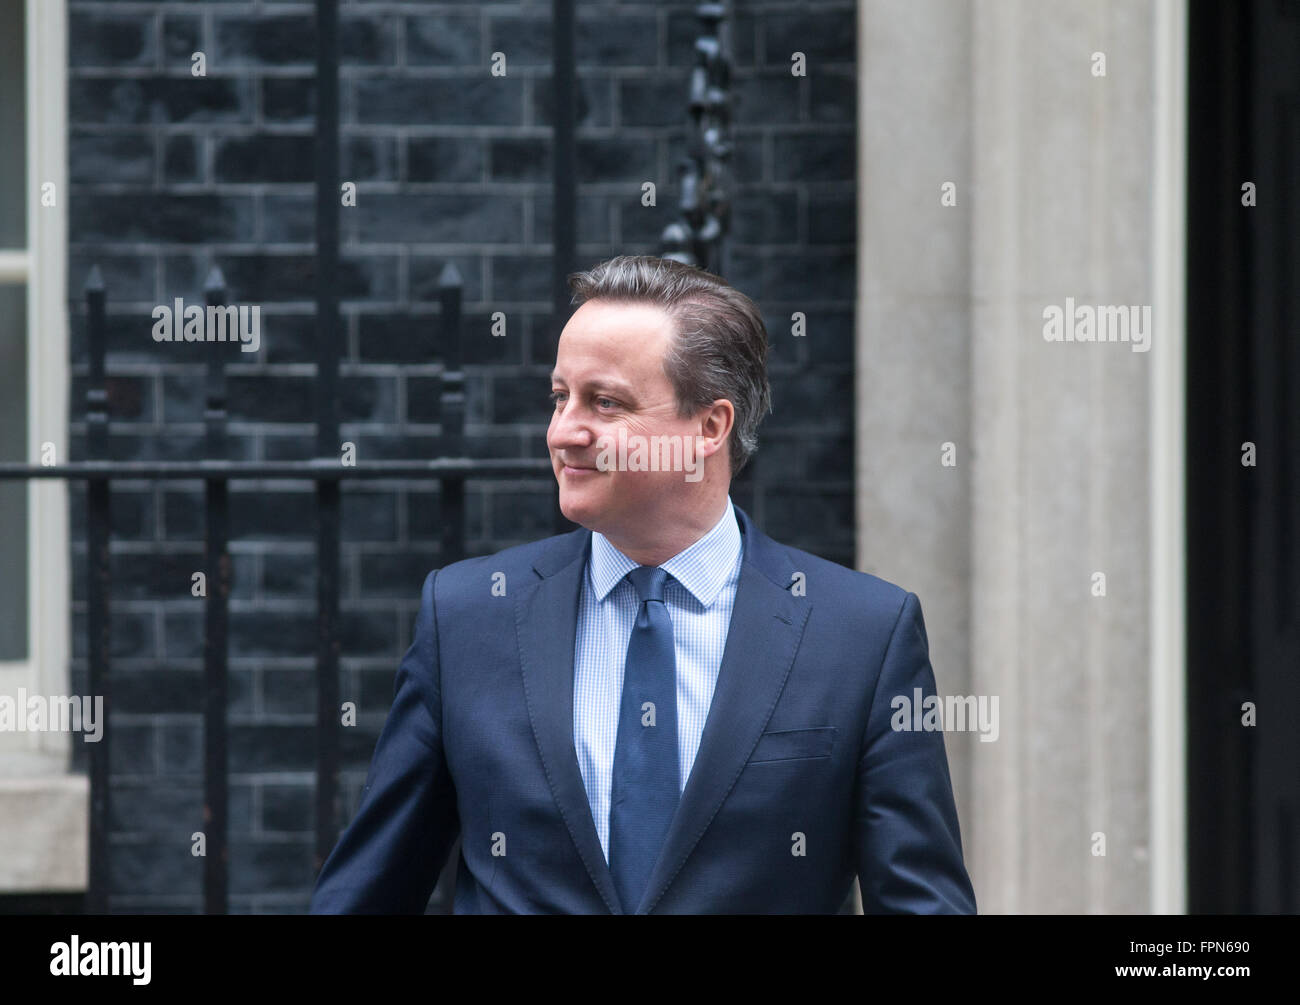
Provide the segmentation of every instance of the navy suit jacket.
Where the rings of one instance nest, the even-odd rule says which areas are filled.
[[[397,671],[394,703],[378,740],[358,810],[322,868],[311,902],[312,913],[422,913],[457,834],[461,836],[454,913],[835,913],[859,875],[865,913],[975,913],[975,897],[965,868],[942,732],[891,730],[892,697],[936,690],[919,600],[897,586],[782,545],[760,532],[742,509],[735,507],[745,552],[719,676],[696,759],[641,903],[621,905],[592,819],[573,741],[573,673],[577,607],[592,534],[584,529],[448,566],[426,577],[413,640]]]

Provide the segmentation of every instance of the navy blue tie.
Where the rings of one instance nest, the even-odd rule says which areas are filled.
[[[659,567],[639,566],[626,574],[642,600],[627,650],[612,778],[609,829],[609,866],[625,912],[634,914],[647,885],[679,801],[679,774],[675,655],[672,625],[662,596],[668,573]]]

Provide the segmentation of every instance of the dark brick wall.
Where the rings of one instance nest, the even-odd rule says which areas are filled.
[[[94,262],[108,282],[111,449],[113,458],[201,457],[204,347],[153,343],[151,309],[179,297],[201,303],[204,275],[219,264],[235,302],[262,305],[262,351],[229,367],[232,456],[251,459],[307,458],[313,449],[313,24],[311,3],[70,1],[69,126],[73,456],[84,457],[85,329],[79,289]],[[361,459],[427,457],[437,453],[437,277],[448,260],[464,275],[469,441],[479,456],[545,456],[547,376],[555,345],[550,302],[549,3],[354,2],[343,3],[342,177],[359,185],[358,207],[343,209],[341,438],[355,441]],[[730,280],[760,303],[771,330],[775,411],[762,430],[761,493],[747,471],[732,493],[775,537],[850,565],[853,560],[852,412],[855,59],[853,3],[741,3],[735,16],[736,180]],[[201,483],[114,483],[112,909],[122,911],[198,911],[202,862],[190,855],[190,834],[200,828],[202,601],[189,596],[190,574],[203,566]],[[231,904],[235,912],[304,911],[312,882],[314,496],[300,483],[232,485],[231,718]],[[676,201],[674,162],[685,147],[685,98],[697,21],[690,3],[578,4],[580,266],[620,253],[655,253]],[[344,802],[354,807],[411,630],[423,575],[439,563],[436,485],[350,484],[343,491],[342,695],[359,702],[361,724],[345,733]],[[549,534],[552,481],[469,485],[467,550],[475,555]],[[73,485],[74,684],[85,691],[84,490]],[[508,316],[507,338],[490,338],[486,318],[498,309]],[[640,206],[641,182],[657,182],[659,207]],[[490,53],[507,53],[506,78],[485,72]],[[807,314],[809,337],[791,338],[790,315]],[[808,77],[790,75],[793,51],[807,54]],[[205,53],[207,77],[190,75],[192,52]]]

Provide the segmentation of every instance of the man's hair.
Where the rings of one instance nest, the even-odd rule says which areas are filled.
[[[684,418],[722,398],[729,400],[736,411],[729,446],[731,476],[735,478],[757,449],[757,429],[763,416],[772,410],[767,370],[768,339],[763,320],[753,301],[722,279],[696,266],[654,256],[619,256],[567,277],[573,306],[594,300],[617,303],[638,303],[659,306],[674,322],[675,336],[665,353],[664,371],[675,392],[679,416]]]

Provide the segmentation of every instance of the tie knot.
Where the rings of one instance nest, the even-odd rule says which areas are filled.
[[[641,601],[653,600],[663,602],[663,595],[664,587],[669,575],[665,570],[659,567],[639,566],[627,572],[627,577],[632,583]]]

